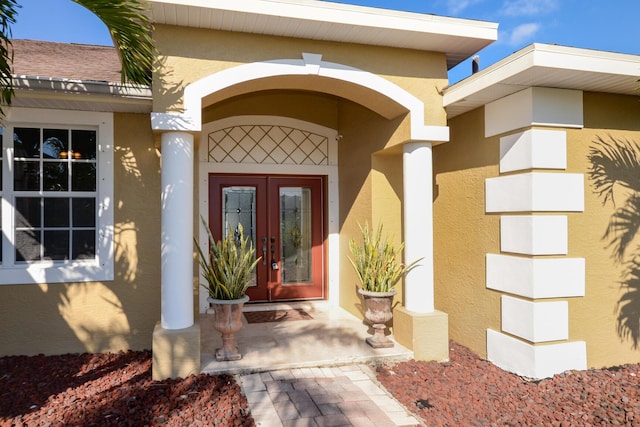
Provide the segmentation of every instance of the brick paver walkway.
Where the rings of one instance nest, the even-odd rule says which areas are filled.
[[[377,427],[420,426],[419,422],[373,380],[374,376],[371,368],[365,365],[347,365],[338,367],[324,368],[299,368],[244,375],[239,376],[240,384],[247,398],[251,413],[258,427],[294,427],[356,426]]]

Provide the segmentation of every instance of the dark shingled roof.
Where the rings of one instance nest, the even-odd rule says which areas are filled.
[[[114,47],[64,43],[14,39],[12,43],[14,51],[13,74],[35,77],[55,78],[112,82],[121,82],[121,66],[117,52]]]

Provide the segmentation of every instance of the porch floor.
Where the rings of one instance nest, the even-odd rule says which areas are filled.
[[[296,368],[336,366],[359,363],[407,360],[413,358],[413,352],[394,341],[394,348],[375,349],[366,344],[365,338],[370,335],[370,327],[362,321],[341,308],[332,306],[325,302],[246,305],[244,311],[279,310],[301,308],[314,318],[309,320],[292,320],[280,322],[250,323],[243,317],[244,326],[236,335],[236,344],[244,357],[239,361],[215,361],[214,350],[222,346],[220,335],[212,328],[212,314],[200,314],[201,342],[201,372],[213,374],[242,374]]]

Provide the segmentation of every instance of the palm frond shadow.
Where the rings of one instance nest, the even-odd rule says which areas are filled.
[[[640,254],[637,254],[632,261],[628,263],[621,286],[624,292],[619,301],[616,308],[618,312],[617,325],[618,334],[622,340],[631,340],[633,349],[640,349]]]
[[[627,255],[640,233],[640,145],[636,142],[609,136],[607,140],[598,136],[590,148],[587,158],[590,163],[589,178],[594,191],[605,205],[610,201],[615,208],[602,239],[607,242],[606,247],[612,250],[612,257],[616,263],[626,265],[620,282],[623,293],[615,308],[618,314],[616,326],[618,335],[622,341],[631,341],[633,349],[640,349],[640,246],[636,245],[631,256]],[[616,196],[622,196],[619,201]]]

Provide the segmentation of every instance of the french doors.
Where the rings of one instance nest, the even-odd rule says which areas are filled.
[[[318,299],[324,298],[325,288],[325,210],[324,205],[325,177],[317,176],[244,175],[227,175],[209,174],[209,223],[215,239],[225,238],[228,233],[237,233],[241,223],[245,237],[249,237],[256,251],[256,257],[261,257],[247,292],[252,302],[283,300]]]

